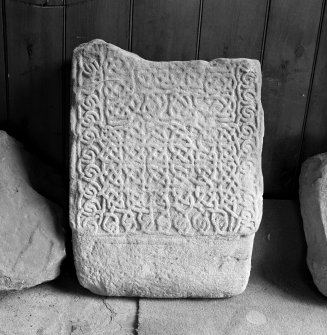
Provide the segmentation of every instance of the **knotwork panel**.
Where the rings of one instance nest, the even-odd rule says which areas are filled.
[[[72,227],[81,232],[118,236],[135,234],[184,236],[245,235],[255,232],[260,222],[262,193],[261,154],[263,130],[263,116],[260,98],[260,67],[258,62],[241,59],[219,59],[209,62],[200,61],[178,62],[149,62],[109,44],[99,41],[75,55],[73,67],[74,97],[71,119],[72,154],[71,161],[71,191],[73,195],[70,217]]]

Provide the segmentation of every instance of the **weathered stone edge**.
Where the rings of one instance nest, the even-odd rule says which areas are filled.
[[[203,60],[193,60],[181,61],[177,60],[167,61],[152,61],[144,58],[134,53],[121,48],[113,44],[108,43],[101,39],[94,39],[88,42],[83,43],[76,47],[73,51],[73,60],[81,53],[89,51],[95,45],[102,45],[126,55],[126,56],[135,58],[141,60],[145,62],[154,64],[161,63],[165,64],[166,63],[192,63],[199,62],[205,64],[209,64],[220,60],[223,61],[235,61],[242,62],[246,61],[255,69],[257,73],[261,73],[261,66],[260,61],[256,59],[244,58],[215,58],[209,61]]]
[[[308,239],[311,239],[309,231],[312,225],[320,227],[323,226],[322,216],[323,214],[323,210],[317,198],[319,198],[327,184],[323,182],[321,173],[318,175],[314,174],[314,164],[315,160],[319,165],[318,169],[327,169],[327,153],[321,153],[310,157],[303,162],[299,179],[299,192],[301,215],[302,215],[304,232],[306,237],[308,250],[307,250],[306,263],[312,275],[315,284],[321,293],[327,296],[327,253],[324,257],[324,250],[319,246],[315,247],[312,243],[308,243]],[[314,205],[318,212],[315,218],[306,211],[308,206],[314,210]],[[325,228],[325,233],[327,237],[327,226]],[[325,262],[320,260],[325,257]],[[327,195],[327,190],[325,190],[325,191]]]

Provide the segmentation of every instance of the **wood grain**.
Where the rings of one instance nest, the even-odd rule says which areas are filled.
[[[304,135],[301,158],[303,160],[313,155],[324,152],[327,152],[327,20],[326,7],[325,9],[319,47],[318,51],[311,96],[310,100],[306,125]]]
[[[2,8],[2,4],[0,1],[0,129],[4,128],[6,124],[7,114],[6,93],[6,80],[5,61],[5,57],[4,38],[4,34],[3,27],[4,29],[3,15]]]
[[[327,151],[327,133],[324,128],[327,123],[327,26],[325,13],[313,80],[310,102],[307,101],[323,0],[271,0],[269,7],[266,0],[191,0],[187,1],[179,0],[5,0],[6,14],[0,6],[0,125],[50,163],[59,166],[68,158],[67,136],[69,121],[69,104],[70,62],[73,49],[79,44],[95,38],[100,38],[126,49],[131,45],[132,51],[145,58],[158,61],[195,59],[199,52],[199,58],[207,60],[218,57],[239,57],[260,58],[263,40],[265,44],[263,62],[263,83],[262,96],[266,130],[264,142],[263,165],[265,192],[268,197],[292,197],[296,194],[297,164],[303,159],[320,152]],[[270,8],[268,20],[266,39],[264,37],[267,8]],[[6,31],[3,35],[2,13],[6,18]],[[6,56],[8,60],[8,78],[5,63]],[[7,51],[3,38],[4,34],[7,38]]]
[[[209,60],[220,57],[242,58],[242,57],[259,59],[261,51],[264,29],[266,8],[267,4],[267,0],[219,0],[204,0],[203,9],[199,59]]]
[[[186,6],[186,2],[182,0],[137,0],[134,2],[133,21],[132,51],[144,58],[156,61],[181,60],[189,60],[196,58],[197,31],[200,6],[200,0],[188,0]]]
[[[102,39],[109,43],[112,43],[122,48],[127,49],[128,45],[129,31],[129,16],[130,0],[124,0],[119,1],[111,0],[97,0],[91,1],[67,0],[66,19],[66,60],[70,61],[72,54],[74,48],[80,44],[97,38]]]
[[[45,7],[43,8],[56,7],[63,6],[65,0],[10,0],[18,3],[22,3],[26,5],[37,7]]]
[[[263,169],[266,194],[270,196],[289,197],[296,195],[296,169],[300,153],[302,129],[305,113],[306,105],[318,29],[322,5],[322,0],[291,0],[287,1],[281,0],[272,0],[270,10],[263,64],[263,84],[262,97],[265,114],[265,135],[263,151]]]
[[[62,151],[62,71],[63,49],[63,8],[59,7],[47,8],[40,6],[33,6],[28,3],[23,2],[6,0],[8,48],[9,104],[8,126],[11,134],[23,142],[30,150],[34,151],[49,162],[61,168],[63,158]]]

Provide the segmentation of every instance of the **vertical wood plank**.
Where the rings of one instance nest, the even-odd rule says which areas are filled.
[[[199,58],[209,60],[220,57],[242,58],[242,57],[259,59],[261,51],[264,29],[267,4],[267,0],[219,0],[204,0],[203,9],[200,48]]]
[[[51,8],[54,7],[60,7],[64,5],[64,0],[12,0],[14,1],[24,3],[27,5],[35,7]]]
[[[200,0],[189,0],[186,2],[182,0],[135,0],[134,4],[133,19],[132,51],[144,58],[156,61],[181,60],[189,60],[196,58],[196,52],[197,34],[200,4]]]
[[[322,0],[291,0],[287,1],[281,0],[272,0],[270,10],[263,64],[263,89],[262,93],[263,107],[265,111],[265,135],[263,151],[263,168],[266,196],[290,197],[297,194],[296,185],[296,169],[300,153],[303,123],[314,55],[322,4]]]
[[[96,38],[102,39],[107,42],[112,43],[122,48],[127,49],[128,47],[129,29],[129,18],[130,0],[122,0],[118,1],[112,0],[96,0],[90,1],[70,0],[66,0],[67,7],[66,12],[66,60],[70,60],[72,55],[73,49],[80,44],[84,43]]]
[[[302,161],[307,158],[318,153],[327,152],[327,19],[326,8],[325,6],[319,47],[318,51],[313,83],[312,87],[311,98],[309,104],[307,119],[304,135],[301,157]]]
[[[5,33],[4,16],[2,2],[1,0],[0,5],[0,129],[2,129],[6,126],[7,113],[6,94],[7,96],[6,87],[6,77],[5,54],[5,46],[4,39]]]
[[[47,6],[43,6],[37,1],[18,1],[6,0],[7,29],[8,43],[9,106],[8,125],[10,133],[27,145],[29,149],[36,152],[49,162],[60,168],[62,163],[62,71],[63,49],[63,8],[58,1],[48,1]]]

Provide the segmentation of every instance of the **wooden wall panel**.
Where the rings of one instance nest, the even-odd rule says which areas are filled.
[[[265,135],[263,153],[263,167],[265,191],[268,196],[288,197],[296,194],[297,175],[296,170],[300,153],[302,131],[314,54],[322,4],[322,0],[272,0],[270,10],[263,64],[263,107],[265,111]]]
[[[260,59],[264,30],[267,1],[263,0],[204,0],[203,7],[200,47],[199,59],[210,60],[219,57],[225,57],[240,58],[244,57],[251,58]]]
[[[318,51],[313,83],[312,88],[311,97],[309,105],[307,120],[304,135],[301,158],[303,160],[313,155],[324,152],[327,152],[327,12],[325,8],[319,47]]]
[[[297,168],[302,159],[322,151],[327,151],[327,133],[324,128],[327,123],[327,18],[325,13],[318,52],[315,53],[322,9],[327,0],[187,0],[119,0],[3,0],[4,7],[0,7],[0,127],[5,128],[43,158],[60,167],[65,160],[67,168],[68,148],[70,62],[73,50],[77,45],[95,38],[100,38],[126,49],[130,49],[144,58],[158,61],[167,60],[187,60],[197,58],[209,60],[218,57],[245,57],[263,59],[263,84],[262,97],[265,114],[265,133],[263,157],[265,192],[268,197],[295,197],[297,192]],[[316,71],[312,77],[312,68]]]
[[[24,3],[31,6],[36,7],[50,8],[51,7],[62,7],[64,4],[65,0],[8,0],[10,1],[14,1],[22,3]]]
[[[198,23],[200,8],[200,0],[188,0],[187,3],[183,0],[134,0],[133,21],[132,51],[147,59],[156,61],[185,60],[195,59],[196,55],[196,51]]]
[[[66,0],[66,60],[70,60],[72,55],[73,49],[80,44],[84,43],[96,38],[102,39],[107,42],[112,43],[122,48],[127,49],[128,45],[129,32],[130,0],[122,0],[118,1],[114,0],[96,0],[90,1],[70,0]]]
[[[62,77],[63,43],[63,8],[56,2],[47,1],[50,7],[41,6],[37,1],[18,1],[6,0],[6,6],[8,50],[9,102],[8,129],[10,133],[23,142],[33,151],[35,151],[50,162],[60,167],[63,159],[62,150]]]
[[[5,28],[4,16],[5,14],[2,10],[2,3],[0,0],[0,130],[1,128],[2,130],[5,125],[7,117],[6,90],[6,76],[5,55],[5,50],[4,35],[5,33],[3,29]]]

